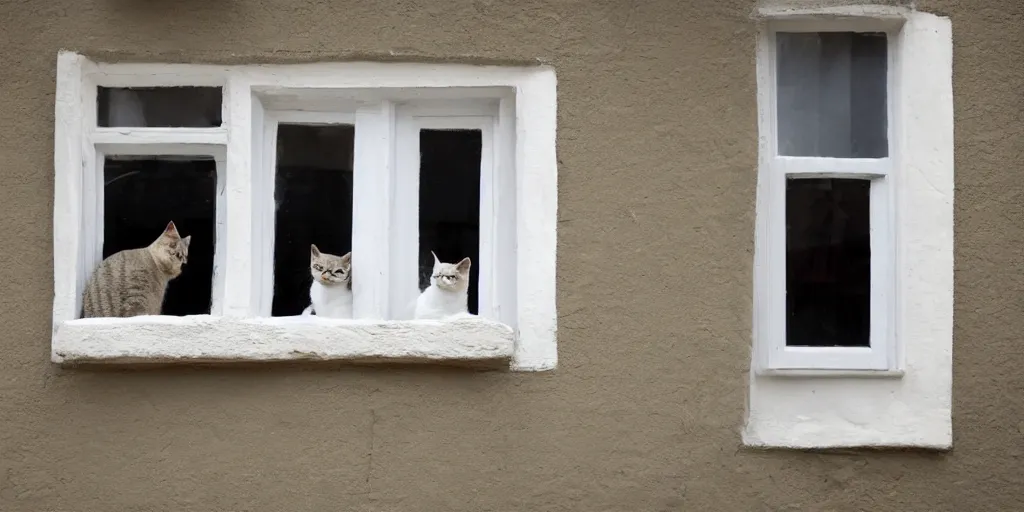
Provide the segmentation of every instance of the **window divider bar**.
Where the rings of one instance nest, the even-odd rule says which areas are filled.
[[[420,292],[419,287],[419,225],[420,143],[419,132],[421,127],[414,116],[407,109],[398,111],[395,118],[395,135],[394,144],[396,165],[392,190],[394,208],[390,233],[392,250],[390,272],[391,277],[390,290],[391,315],[395,319],[413,319],[416,301]]]
[[[181,144],[218,145],[226,145],[228,141],[228,132],[225,127],[207,128],[126,127],[103,127],[91,129],[90,137],[93,144],[110,145],[126,145]]]
[[[353,314],[356,319],[387,319],[393,316],[389,303],[390,269],[394,248],[390,246],[393,238],[389,237],[391,222],[390,214],[394,200],[391,183],[396,173],[395,142],[395,108],[393,102],[383,101],[378,104],[357,109],[355,115],[355,141],[354,145],[352,235]]]
[[[225,221],[227,226],[225,239],[215,241],[215,245],[224,245],[225,256],[222,315],[239,317],[254,316],[259,298],[259,273],[262,269],[261,253],[258,249],[262,241],[253,213],[258,184],[252,181],[254,155],[262,149],[254,135],[253,120],[262,122],[262,109],[253,112],[260,105],[251,95],[251,85],[239,76],[232,76],[225,87],[224,101],[228,102],[225,121],[228,131],[225,170]]]
[[[872,179],[886,176],[890,173],[891,165],[891,158],[879,158],[875,159],[859,158],[802,157],[782,156],[776,156],[772,162],[772,166],[777,168],[788,176],[796,176],[800,178],[849,178]]]
[[[516,199],[518,194],[516,186],[515,145],[515,101],[512,97],[500,100],[498,114],[495,120],[494,154],[494,176],[499,193],[494,196],[494,213],[497,219],[495,226],[494,279],[497,286],[495,308],[496,319],[514,328],[517,324],[516,302],[517,292],[516,231]]]
[[[277,133],[279,124],[277,114],[266,111],[261,102],[254,97],[254,121],[257,116],[262,116],[262,121],[258,123],[254,122],[254,140],[259,136],[262,140],[262,144],[253,144],[253,169],[259,173],[255,178],[261,187],[256,205],[258,216],[256,220],[259,232],[263,234],[264,241],[260,248],[260,269],[258,277],[260,289],[258,309],[260,316],[270,317],[272,313],[275,268],[274,259],[276,236],[276,211]]]

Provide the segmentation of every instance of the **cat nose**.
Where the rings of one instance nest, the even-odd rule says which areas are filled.
[[[325,280],[329,279],[328,278],[328,274],[327,272],[323,272],[321,275],[321,278]]]

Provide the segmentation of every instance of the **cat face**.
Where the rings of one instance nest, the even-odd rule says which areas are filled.
[[[431,251],[434,258],[434,262],[433,271],[430,279],[431,285],[436,286],[441,289],[446,291],[459,292],[467,290],[469,285],[471,262],[470,258],[466,257],[457,264],[445,263],[440,262],[436,255]]]
[[[345,285],[351,289],[351,251],[343,256],[338,256],[325,253],[321,253],[314,243],[311,247],[311,256],[310,269],[313,279],[325,285]]]
[[[172,220],[166,227],[164,231],[149,247],[151,253],[161,268],[173,278],[181,274],[183,266],[187,261],[191,235],[181,238]]]

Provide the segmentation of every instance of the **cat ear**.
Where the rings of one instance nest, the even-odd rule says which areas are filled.
[[[169,236],[175,238],[181,238],[172,219],[167,225],[164,231],[161,236]]]
[[[351,261],[352,253],[351,251],[341,257],[341,263],[346,267],[351,267]]]
[[[440,260],[438,258],[434,252],[435,251],[430,251],[433,257],[434,261],[434,266],[435,268],[441,264]]]
[[[467,275],[471,267],[471,261],[469,257],[467,257],[462,260],[456,265],[456,269],[460,274]]]
[[[319,257],[321,254],[319,250],[315,244],[311,244],[311,256],[315,258],[315,257]]]
[[[188,235],[180,241],[184,244],[183,245],[186,250],[188,249],[190,243],[191,235]]]

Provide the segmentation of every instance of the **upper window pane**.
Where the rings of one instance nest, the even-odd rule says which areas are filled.
[[[205,128],[221,126],[222,89],[218,87],[150,87],[116,88],[98,87],[98,126],[103,127],[172,127]]]
[[[846,158],[880,158],[888,156],[887,125],[887,39],[885,33],[830,32],[788,33],[776,33],[777,49],[777,102],[778,150],[780,155]]]
[[[322,253],[343,256],[351,250],[353,187],[353,156],[355,127],[351,125],[318,125],[280,124],[277,133],[277,162],[274,193],[276,202],[274,260],[274,291],[271,316],[288,316],[301,314],[310,303],[310,289],[313,279],[310,268],[311,244],[315,244]]]

